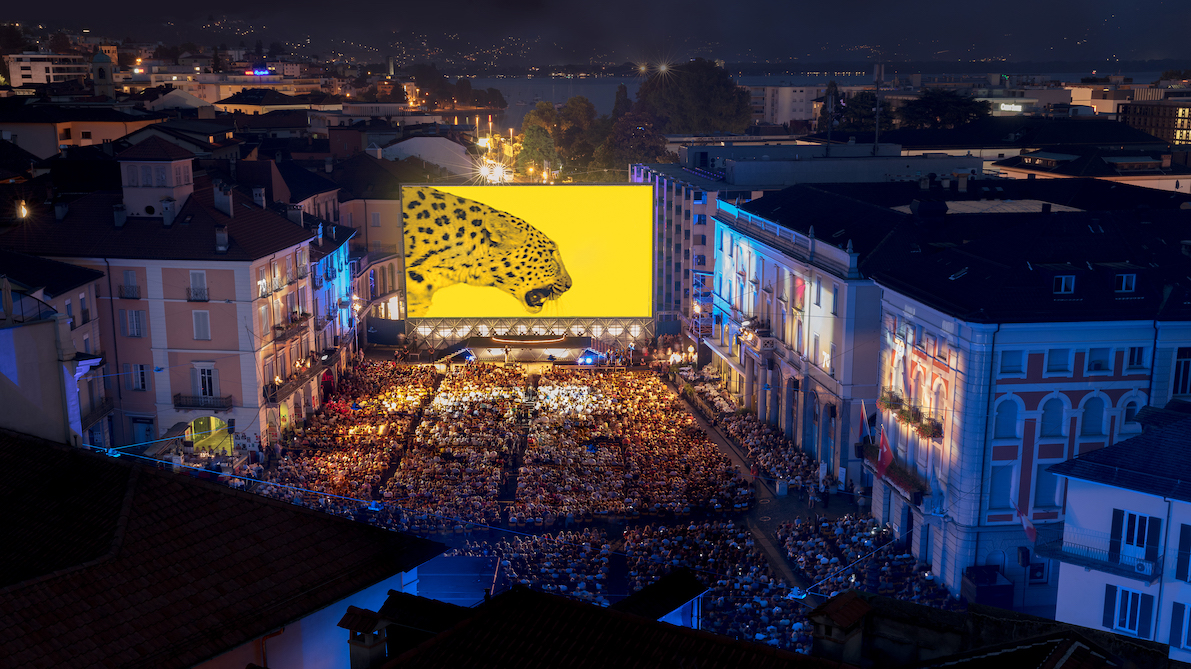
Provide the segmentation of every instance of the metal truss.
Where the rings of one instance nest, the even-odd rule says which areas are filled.
[[[436,348],[443,348],[473,336],[480,337],[512,335],[548,335],[590,337],[606,344],[645,346],[654,339],[655,330],[653,318],[514,318],[492,319],[442,318],[417,318],[407,320],[407,334],[428,342]]]

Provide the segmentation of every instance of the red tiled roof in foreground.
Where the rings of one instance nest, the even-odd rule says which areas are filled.
[[[569,669],[654,669],[697,666],[701,669],[773,668],[828,669],[847,665],[661,622],[544,593],[518,588],[497,596],[475,609],[470,618],[384,664],[385,669],[464,667],[471,669],[510,667],[525,669],[565,667]]]
[[[119,459],[0,433],[0,471],[4,472],[5,523],[8,536],[0,561],[0,665],[28,667],[140,667],[156,669],[186,668],[232,649],[422,563],[446,550],[441,544],[347,520],[149,466],[127,457]]]

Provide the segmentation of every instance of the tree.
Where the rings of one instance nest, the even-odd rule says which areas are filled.
[[[562,129],[567,130],[571,128],[577,128],[581,131],[586,131],[596,119],[597,114],[594,104],[584,96],[574,96],[569,99],[558,112],[558,119]]]
[[[223,69],[222,59],[220,57],[220,51],[218,47],[214,47],[212,50],[212,72],[221,72]]]
[[[743,132],[751,122],[752,112],[749,92],[735,83],[726,71],[713,62],[699,58],[651,75],[641,86],[637,93],[638,103],[658,116],[663,133]]]
[[[257,40],[254,51],[255,55],[259,58],[264,57],[264,46],[262,40]]]
[[[645,110],[635,110],[625,114],[615,122],[611,132],[605,141],[595,151],[594,162],[601,167],[622,170],[630,164],[642,163],[674,162],[675,157],[666,151],[665,139],[659,129],[659,122],[652,114]]]
[[[611,114],[611,119],[615,121],[632,109],[632,103],[629,97],[626,84],[619,84],[615,95],[615,99]]]
[[[523,118],[522,129],[522,134],[526,133],[527,129],[534,126],[541,127],[552,136],[555,132],[558,126],[558,115],[552,103],[543,101],[537,103],[535,107],[527,112]]]
[[[818,126],[820,133],[838,127],[845,107],[836,82],[833,80],[828,83],[823,97],[824,101],[820,111]]]
[[[51,52],[56,53],[68,53],[73,51],[73,48],[67,35],[61,32],[57,32],[51,37],[49,45]]]
[[[455,91],[454,96],[457,104],[468,106],[474,106],[475,102],[470,79],[459,77],[455,83]]]
[[[270,43],[268,50],[269,56],[275,58],[279,56],[287,55],[287,50],[283,43],[276,41]]]
[[[21,28],[13,24],[4,24],[0,26],[0,54],[6,54],[19,53],[26,50],[30,50],[30,46],[26,37]]]
[[[991,104],[987,101],[979,101],[950,90],[937,88],[928,88],[923,91],[917,99],[909,101],[897,111],[902,127],[940,129],[957,127],[991,114]]]
[[[537,170],[542,170],[548,161],[552,167],[557,167],[559,163],[554,142],[549,133],[542,127],[538,125],[530,125],[524,129],[521,145],[521,149],[517,157],[518,163],[522,170],[526,170],[531,166]]]
[[[838,129],[843,131],[858,132],[873,132],[876,126],[876,96],[874,91],[860,91],[845,102]],[[881,101],[881,131],[893,129],[894,114],[891,105],[887,102]]]
[[[183,53],[198,54],[202,51],[199,46],[193,42],[184,42],[177,47],[179,54]]]

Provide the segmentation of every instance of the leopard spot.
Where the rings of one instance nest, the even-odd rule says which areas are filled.
[[[424,279],[422,275],[417,272],[413,271],[409,271],[408,274],[409,278],[417,283],[421,283]]]
[[[450,237],[449,233],[443,233],[442,238],[443,241],[448,241]]]

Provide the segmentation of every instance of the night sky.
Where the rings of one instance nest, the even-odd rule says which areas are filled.
[[[641,2],[637,0],[601,0],[593,3],[532,0],[427,3],[368,0],[296,0],[284,3],[273,0],[221,0],[168,7],[159,0],[134,0],[116,4],[66,0],[51,4],[19,3],[4,18],[33,23],[69,20],[68,29],[86,27],[119,37],[132,36],[139,40],[193,40],[203,44],[219,39],[230,43],[281,40],[299,44],[310,38],[310,48],[326,51],[329,44],[369,45],[383,52],[414,35],[425,35],[432,45],[453,34],[463,43],[496,43],[509,36],[532,41],[534,57],[558,62],[594,60],[616,62],[681,58],[698,55],[736,60],[797,59],[810,62],[826,60],[965,60],[994,59],[1047,61],[1132,60],[1191,57],[1191,42],[1184,33],[1191,20],[1191,3],[1184,0],[1011,0],[949,3],[936,0],[854,0],[842,2],[772,2],[768,0],[692,0],[685,2]],[[208,25],[213,16],[221,25]]]

